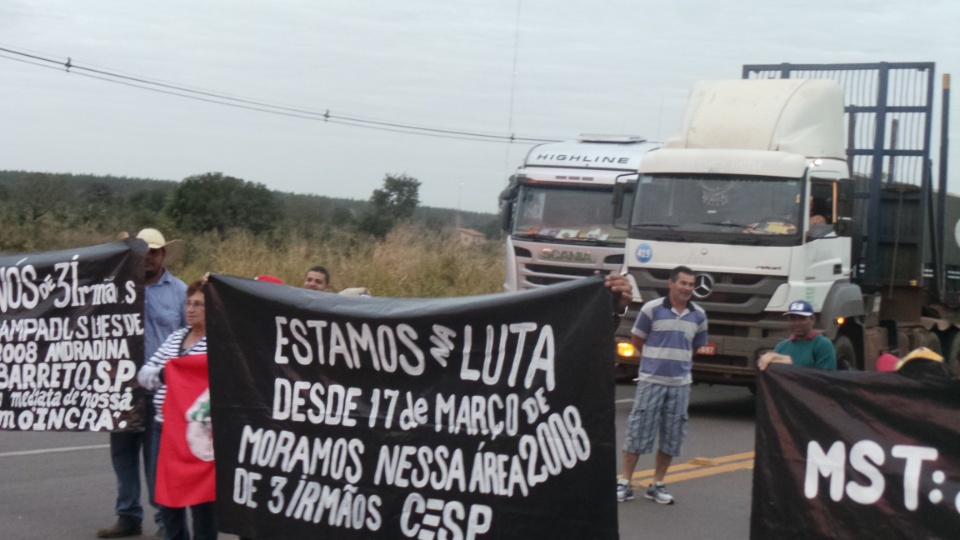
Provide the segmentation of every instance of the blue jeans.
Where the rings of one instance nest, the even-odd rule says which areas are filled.
[[[192,520],[195,540],[216,540],[218,535],[215,518],[214,501],[189,507]],[[160,505],[160,513],[161,517],[165,540],[190,540],[191,536],[186,521],[187,508],[173,508]],[[154,422],[152,426],[150,462],[154,479],[156,476],[156,469],[163,424]]]
[[[118,432],[110,433],[110,446],[111,460],[117,481],[118,491],[115,509],[116,515],[142,520],[144,514],[140,499],[141,491],[140,475],[142,455],[150,503],[153,507],[159,509],[153,498],[155,469],[151,470],[150,454],[152,431],[155,413],[151,394],[145,397],[145,405],[143,409],[145,430],[141,432]],[[160,526],[161,520],[159,511],[154,514],[154,521]]]

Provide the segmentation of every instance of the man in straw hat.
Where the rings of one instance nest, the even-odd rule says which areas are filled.
[[[147,243],[148,249],[144,265],[144,348],[145,360],[149,359],[171,333],[187,324],[183,305],[186,295],[187,285],[165,269],[165,265],[175,260],[179,253],[181,245],[179,240],[166,241],[162,233],[151,227],[140,231],[136,237]],[[118,492],[116,503],[117,522],[110,527],[99,530],[97,536],[101,538],[116,538],[141,535],[142,530],[143,508],[140,501],[140,455],[143,454],[151,506],[158,507],[153,500],[155,465],[149,455],[149,435],[154,417],[153,400],[148,395],[143,402],[144,408],[141,412],[146,428],[144,432],[119,432],[110,434],[111,461],[117,478]],[[162,528],[159,512],[154,515],[155,522]]]

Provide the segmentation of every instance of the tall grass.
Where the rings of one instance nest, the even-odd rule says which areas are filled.
[[[241,230],[229,231],[224,238],[215,233],[181,236],[161,228],[167,239],[180,238],[183,243],[182,256],[167,266],[171,272],[189,283],[210,272],[246,277],[269,274],[279,277],[292,286],[301,286],[307,268],[317,265],[325,266],[330,272],[335,291],[350,287],[367,287],[376,296],[399,297],[454,297],[499,292],[502,288],[504,265],[503,245],[499,241],[462,246],[451,230],[436,232],[409,225],[400,225],[382,241],[338,229],[327,229],[319,240],[279,233],[256,236]],[[95,245],[115,241],[115,233],[104,233],[91,229],[62,228],[49,223],[40,230],[30,230],[29,237],[17,238],[17,251],[38,251]]]
[[[353,256],[341,260],[337,270],[340,277],[333,280],[346,286],[367,286],[377,295],[401,297],[441,297],[474,295],[502,291],[504,261],[502,244],[498,243],[487,243],[464,246],[450,232],[430,233],[411,227],[401,227],[390,233],[384,242],[370,244],[357,251]]]

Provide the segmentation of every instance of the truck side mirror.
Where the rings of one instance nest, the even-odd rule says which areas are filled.
[[[834,231],[839,236],[845,236],[854,237],[859,235],[855,231],[856,227],[853,218],[856,194],[856,187],[854,179],[845,179],[838,182],[837,207],[837,216],[834,225]]]
[[[845,218],[852,218],[854,211],[854,206],[856,195],[856,187],[853,179],[847,179],[839,181],[838,200],[838,222]]]
[[[512,222],[514,207],[514,203],[513,199],[508,201],[503,201],[500,208],[500,214],[501,230],[508,232],[512,230]]]
[[[631,211],[635,197],[635,186],[629,185],[627,186],[618,186],[618,194],[615,190],[614,215],[613,224],[615,228],[628,231],[630,222]]]
[[[507,188],[502,191],[499,196],[501,230],[508,232],[512,229],[512,222],[515,204],[518,195],[519,187],[514,178],[511,176],[511,181]]]
[[[636,185],[639,175],[634,173],[617,176],[614,187],[612,203],[613,207],[613,226],[618,229],[625,230],[629,229],[629,223],[635,195]]]
[[[851,236],[852,230],[853,221],[850,217],[842,216],[844,217],[839,217],[834,225],[834,229],[835,233],[839,236]]]

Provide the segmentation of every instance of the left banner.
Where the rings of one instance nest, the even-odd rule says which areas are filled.
[[[143,429],[142,409],[143,391],[136,383],[136,373],[143,361],[143,268],[147,245],[141,240],[129,239],[97,246],[35,253],[0,255],[0,430],[23,431],[127,431]]]

